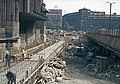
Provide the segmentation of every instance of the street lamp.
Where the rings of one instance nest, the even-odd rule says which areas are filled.
[[[94,30],[93,27],[92,23],[90,26],[91,26],[91,30]]]
[[[110,13],[109,24],[109,28],[111,28],[111,16],[112,4],[115,4],[115,2],[105,2],[110,4]]]

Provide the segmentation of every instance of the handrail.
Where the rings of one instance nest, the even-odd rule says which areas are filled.
[[[45,64],[45,62],[41,64],[31,75],[27,78],[25,80],[23,83],[25,83],[31,78],[32,78],[33,75]]]

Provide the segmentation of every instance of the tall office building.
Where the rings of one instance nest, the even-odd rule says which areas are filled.
[[[62,10],[60,9],[49,9],[49,13],[47,15],[48,19],[47,24],[47,28],[58,29],[62,27]]]
[[[78,30],[89,31],[97,29],[101,29],[116,28],[120,28],[120,15],[118,15],[115,13],[111,15],[111,19],[109,14],[105,14],[105,12],[94,11],[88,10],[90,9],[82,8],[84,9],[80,9],[79,12],[70,13],[63,16],[63,27],[67,27],[69,24],[69,26],[73,26],[74,28],[74,30]]]

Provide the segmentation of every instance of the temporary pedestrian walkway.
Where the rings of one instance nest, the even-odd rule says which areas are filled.
[[[56,51],[58,47],[62,46],[64,43],[64,41],[60,41],[60,42],[54,44],[50,46],[36,54],[32,56],[33,57],[29,60],[25,60],[21,62],[10,68],[10,71],[16,74],[16,80],[17,84],[19,84],[20,80],[24,79],[26,75],[26,71],[28,71],[28,74],[29,76],[38,64],[38,60],[42,54],[42,57],[43,55],[42,59],[46,59],[48,57],[54,52],[55,52],[57,53],[59,50],[57,52]],[[5,73],[9,70],[6,70],[0,73],[0,84],[6,84],[7,83],[7,79],[5,75],[7,74]]]

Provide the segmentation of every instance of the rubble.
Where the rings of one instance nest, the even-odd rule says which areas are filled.
[[[63,78],[65,68],[66,66],[66,62],[65,61],[61,61],[63,60],[59,58],[51,58],[43,67],[40,73],[39,77],[40,77],[42,78],[38,80],[42,80],[43,81],[43,79],[45,83],[46,83],[52,81],[52,82],[56,81],[57,82],[62,81],[62,76]],[[45,84],[43,83],[41,83],[43,84]]]
[[[115,65],[109,66],[108,70],[106,70],[106,74],[111,77],[120,78],[120,64],[113,64]]]
[[[103,79],[109,79],[114,81],[118,81],[119,83],[120,79],[120,65],[118,62],[117,64],[109,65],[106,71],[99,73],[98,72],[98,71],[94,65],[95,64],[88,64],[86,67],[87,71],[89,71],[89,74],[93,75],[95,77]]]

